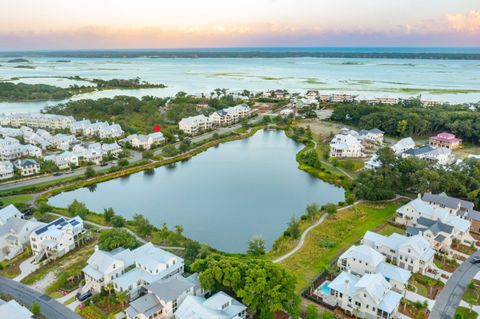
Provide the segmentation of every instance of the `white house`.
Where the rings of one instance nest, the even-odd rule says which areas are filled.
[[[367,144],[382,145],[383,143],[384,136],[384,132],[376,128],[368,130],[362,130],[358,132],[359,136],[362,141],[363,142]]]
[[[188,135],[195,135],[201,132],[206,131],[211,129],[213,124],[209,118],[202,114],[200,115],[199,115],[182,119],[179,123],[179,129]]]
[[[27,220],[14,216],[1,225],[0,226],[0,262],[4,260],[9,260],[23,252],[25,246],[29,244],[29,237],[31,232],[45,224],[37,221],[33,219]]]
[[[188,296],[193,296],[202,295],[199,286],[197,274],[194,274],[189,277],[177,276],[162,280],[157,281],[145,287],[146,293],[142,296],[131,302],[129,306],[125,311],[127,319],[141,319],[156,318],[160,319],[167,318],[174,318],[174,313],[182,303]]]
[[[11,204],[1,209],[0,210],[0,225],[3,225],[13,218],[23,218],[23,214],[13,205]]]
[[[337,262],[337,266],[342,270],[353,273],[354,275],[361,276],[368,274],[372,274],[376,273],[382,275],[385,279],[388,282],[392,285],[392,289],[400,293],[403,293],[406,285],[411,276],[411,272],[386,262],[386,257],[371,247],[366,245],[360,245],[356,246],[352,246],[340,256]]]
[[[218,319],[247,319],[247,309],[245,305],[221,291],[207,299],[199,296],[187,296],[175,313],[175,319],[211,319],[213,318]]]
[[[453,155],[451,150],[443,147],[439,148],[434,148],[428,145],[424,146],[418,148],[410,149],[402,153],[402,157],[408,157],[413,156],[427,161],[431,161],[436,162],[441,165],[447,165],[451,164],[455,162],[455,158]]]
[[[137,148],[142,148],[146,150],[150,149],[153,146],[160,145],[164,143],[165,139],[162,132],[156,132],[146,135],[139,134],[134,134],[130,135],[122,141],[129,143],[132,147]]]
[[[115,250],[111,252],[104,252],[97,250],[90,258],[86,266],[83,270],[86,283],[83,290],[91,290],[98,293],[102,287],[111,283],[116,291],[128,291],[132,297],[137,295],[140,288],[159,280],[170,278],[170,277],[183,274],[183,268],[184,264],[183,259],[168,252],[156,247],[152,243],[148,243],[133,250]],[[125,270],[131,268],[129,271]]]
[[[357,138],[350,134],[345,135],[343,134],[337,134],[330,143],[330,156],[338,158],[359,157],[363,157],[364,155],[362,151],[363,147],[361,143]]]
[[[69,128],[70,124],[74,121],[73,117],[69,116],[65,116],[52,114],[32,113],[13,113],[15,114],[4,115],[0,120],[0,125],[6,125],[16,127],[26,126],[31,127],[37,128],[60,129],[64,129]]]
[[[399,155],[407,151],[407,150],[414,149],[416,145],[415,144],[414,140],[410,137],[409,137],[399,140],[398,142],[391,146],[391,148],[395,153],[395,154]]]
[[[46,161],[51,161],[55,163],[59,169],[67,169],[71,167],[72,166],[78,166],[79,164],[79,160],[78,155],[73,152],[66,151],[66,152],[60,154],[54,155],[49,155],[44,157],[45,162]]]
[[[425,235],[435,236],[440,235],[435,246],[439,248],[442,246],[445,248],[444,238],[448,232],[448,236],[458,240],[463,243],[469,245],[474,240],[469,233],[471,222],[467,219],[458,216],[456,212],[444,207],[429,204],[429,203],[422,200],[419,193],[419,197],[404,205],[397,210],[396,222],[403,225],[420,229],[415,232]],[[419,230],[429,228],[431,226],[435,226],[431,229],[433,235],[426,232],[422,232]],[[453,227],[450,231],[449,227],[444,227],[443,224]]]
[[[123,151],[120,145],[119,145],[115,142],[107,144],[102,144],[101,148],[104,155],[110,155],[114,157],[118,157],[122,152]]]
[[[84,233],[84,227],[83,220],[77,216],[68,220],[66,218],[62,217],[33,231],[30,235],[30,242],[33,253],[35,257],[35,261],[38,262],[47,257],[47,259],[60,257],[74,249],[79,245]]]
[[[386,260],[402,268],[414,273],[419,272],[423,274],[432,267],[435,252],[430,246],[427,240],[418,235],[409,237],[395,233],[389,236],[385,236],[369,231],[367,231],[362,240],[361,243],[376,250],[385,256]]]
[[[402,295],[392,290],[392,287],[381,274],[366,274],[362,276],[357,276],[351,273],[343,271],[329,284],[331,298],[333,297],[337,306],[344,310],[348,314],[356,316],[358,318],[396,318]]]
[[[30,310],[25,307],[21,305],[15,300],[13,299],[7,302],[3,300],[0,299],[0,318],[23,319],[32,319],[34,318],[33,314]]]
[[[27,159],[25,160],[18,160],[14,162],[14,164],[15,168],[19,170],[22,177],[23,176],[29,176],[37,174],[41,173],[40,172],[40,166],[35,160],[31,159]]]
[[[0,161],[0,180],[8,179],[13,177],[14,175],[14,169],[13,164],[9,161]]]

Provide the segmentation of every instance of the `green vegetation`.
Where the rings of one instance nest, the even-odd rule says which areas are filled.
[[[333,215],[329,215],[322,224],[312,229],[306,239],[303,247],[299,251],[282,262],[281,265],[293,272],[297,279],[297,290],[302,289],[319,273],[323,270],[330,268],[330,264],[336,257],[353,244],[360,240],[367,230],[373,230],[386,223],[389,218],[394,215],[396,210],[401,205],[398,203],[378,203],[376,204],[370,203],[357,205],[353,208],[342,210]],[[296,244],[289,241],[286,245],[281,238],[274,244],[270,257],[282,255],[291,249]]]
[[[70,92],[66,89],[49,85],[41,84],[32,84],[18,83],[18,84],[7,82],[0,82],[0,102],[7,101],[27,101],[50,100],[58,100],[65,99],[71,96]]]
[[[477,319],[479,314],[474,311],[469,309],[465,307],[459,306],[456,310],[454,317],[454,319]]]
[[[480,305],[480,281],[476,280],[472,280],[465,291],[463,298],[463,300],[464,300],[470,304],[475,305]]]
[[[391,199],[397,194],[405,193],[408,191],[415,191],[419,193],[423,193],[429,191],[436,193],[445,192],[454,197],[466,198],[474,202],[476,206],[480,205],[480,160],[474,159],[466,159],[462,165],[455,165],[447,168],[441,167],[423,160],[412,157],[403,159],[397,158],[391,149],[387,148],[382,148],[378,153],[382,166],[375,170],[366,170],[361,172],[356,180],[355,195],[361,199],[376,200]]]
[[[402,102],[402,104],[393,106],[379,105],[369,105],[365,103],[348,103],[335,106],[331,119],[335,121],[365,129],[375,128],[379,128],[389,135],[402,137],[409,136],[418,136],[431,135],[441,131],[449,131],[466,140],[476,144],[480,143],[480,115],[478,112],[469,110],[466,106],[456,105],[441,105],[430,108],[423,107],[419,99],[413,99]]]
[[[295,294],[295,278],[287,271],[281,267],[265,260],[222,256],[214,254],[204,259],[198,259],[191,267],[193,271],[199,272],[199,279],[203,288],[214,292],[221,290],[238,298],[245,304],[252,313],[260,318],[273,318],[274,311],[283,310],[290,314],[293,318],[298,318],[300,298]]]
[[[436,296],[441,289],[445,284],[439,280],[431,278],[425,275],[418,273],[413,274],[407,287],[418,294],[431,299],[435,299]]]
[[[12,259],[10,260],[5,260],[1,262],[0,263],[0,275],[9,278],[14,278],[20,274],[21,272],[19,267],[22,262],[23,262],[30,257],[31,257],[31,250],[29,246],[25,251],[20,254]]]
[[[265,241],[262,236],[256,235],[255,235],[249,240],[248,245],[247,254],[253,256],[260,256],[265,254]]]
[[[98,245],[101,250],[110,251],[116,248],[121,247],[131,249],[133,249],[139,246],[139,243],[134,236],[125,230],[116,228],[108,230],[102,231],[99,237],[98,241]]]

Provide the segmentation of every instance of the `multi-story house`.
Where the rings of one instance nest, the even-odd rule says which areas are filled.
[[[29,176],[37,174],[41,173],[40,172],[40,164],[38,164],[35,160],[31,159],[27,159],[23,160],[18,160],[14,162],[14,164],[15,168],[19,170],[22,177],[23,176]]]
[[[454,150],[459,148],[462,147],[462,139],[456,138],[454,134],[444,132],[436,135],[437,136],[430,137],[429,142],[430,145],[436,148],[440,148],[441,147],[451,149],[449,150]]]
[[[150,318],[167,319],[173,319],[175,312],[185,299],[189,296],[196,296],[203,295],[202,291],[199,287],[198,277],[196,273],[189,277],[177,276],[162,280],[157,281],[145,287],[146,293],[137,299],[131,302],[129,306],[125,311],[127,319],[146,319]]]
[[[36,128],[46,128],[54,130],[57,129],[67,129],[74,120],[72,116],[66,116],[50,114],[34,113],[13,113],[15,114],[5,115],[0,119],[0,125],[7,125],[11,126],[16,127],[26,126]]]
[[[346,158],[350,157],[354,158],[363,157],[364,155],[362,151],[363,149],[362,143],[354,136],[350,134],[337,134],[330,143],[330,156],[338,158]]]
[[[15,300],[13,299],[7,302],[1,299],[0,300],[0,318],[31,319],[35,318],[33,314],[30,310],[25,307],[21,305]]]
[[[130,144],[132,147],[137,148],[142,148],[146,150],[150,149],[153,146],[160,145],[164,143],[165,139],[162,133],[160,132],[156,132],[147,135],[137,134],[133,134],[124,139],[123,141]]]
[[[414,141],[411,137],[407,137],[400,140],[398,142],[391,146],[391,149],[396,153],[394,154],[399,155],[407,151],[408,150],[416,148],[414,147],[416,146]]]
[[[57,166],[61,170],[70,168],[72,166],[76,166],[75,167],[79,165],[79,160],[78,155],[73,152],[69,152],[67,151],[65,152],[60,154],[52,155],[45,156],[44,159],[46,161],[50,161],[54,162]]]
[[[104,155],[109,155],[114,157],[118,157],[122,152],[123,151],[120,145],[118,145],[115,141],[114,143],[106,144],[102,144],[102,151]]]
[[[4,223],[0,225],[0,262],[4,260],[10,260],[23,252],[25,246],[29,245],[29,237],[32,231],[46,224],[38,222],[34,219],[27,220],[16,216],[10,218]]]
[[[209,119],[209,118],[202,114],[200,115],[199,115],[182,119],[179,123],[179,129],[183,132],[188,135],[196,135],[200,133],[211,129],[212,127],[212,123]]]
[[[213,318],[232,319],[247,319],[247,309],[245,305],[221,291],[207,299],[200,296],[187,296],[175,313],[175,319],[209,319]]]
[[[400,293],[403,293],[406,285],[411,276],[411,272],[386,262],[386,257],[374,249],[366,245],[360,245],[358,246],[352,246],[340,256],[337,262],[337,266],[342,270],[353,273],[353,274],[361,277],[366,274],[379,274],[383,276],[387,282],[391,283],[392,289]]]
[[[130,296],[134,297],[138,295],[140,289],[156,281],[183,274],[183,270],[184,264],[183,259],[168,252],[156,247],[152,243],[148,243],[133,250],[115,250],[111,252],[104,252],[97,250],[90,258],[86,266],[83,270],[86,283],[83,290],[91,290],[95,292],[99,292],[101,288],[111,283],[116,291],[124,291],[129,292]]]
[[[80,245],[85,231],[83,221],[79,216],[77,216],[68,220],[64,217],[60,218],[33,231],[30,235],[30,242],[33,253],[35,257],[35,261],[38,262],[44,259],[54,259],[62,256]]]
[[[431,146],[428,145],[417,148],[410,149],[402,153],[402,157],[404,158],[412,156],[428,161],[435,162],[441,165],[447,165],[451,164],[455,162],[455,158],[452,153],[450,149],[442,147],[438,148],[434,148]]]
[[[8,179],[13,177],[14,175],[14,168],[13,164],[9,161],[0,161],[0,180]]]
[[[369,231],[367,231],[362,240],[361,243],[376,250],[385,256],[387,261],[396,265],[413,273],[418,272],[424,274],[427,270],[432,268],[435,252],[430,246],[427,240],[421,236],[417,235],[409,237],[395,233],[389,236],[385,236]]]
[[[376,128],[368,130],[363,130],[359,131],[359,137],[364,143],[378,145],[382,145],[383,143],[384,136],[384,132]]]
[[[386,318],[384,319],[396,318],[402,295],[392,289],[392,287],[381,274],[367,274],[359,276],[343,271],[329,284],[330,294],[328,298],[334,300],[334,304],[343,310],[348,314],[355,316],[357,318]]]

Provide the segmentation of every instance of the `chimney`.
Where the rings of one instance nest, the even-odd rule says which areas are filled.
[[[345,282],[345,288],[343,294],[343,298],[342,298],[344,303],[346,304],[348,301],[349,284],[349,280],[347,279]]]
[[[99,250],[99,246],[97,245],[96,244],[94,248],[96,252],[97,251]]]
[[[417,198],[420,199],[421,199],[422,195],[421,197],[421,193],[418,193],[418,194]]]

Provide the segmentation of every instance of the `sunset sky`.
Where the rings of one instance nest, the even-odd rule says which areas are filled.
[[[474,0],[238,0],[85,0],[78,1],[66,0],[1,0],[0,11],[0,50],[73,49],[148,48],[245,47],[298,46],[480,46],[480,0]]]

